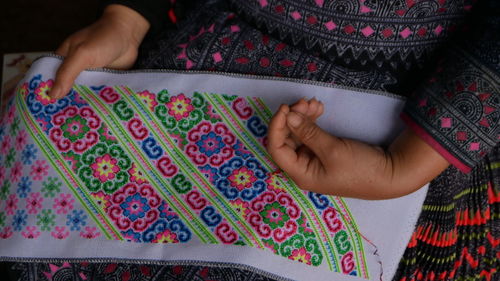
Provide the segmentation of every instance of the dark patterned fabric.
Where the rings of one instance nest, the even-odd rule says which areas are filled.
[[[471,1],[371,1],[307,0],[288,0],[252,1],[230,0],[236,8],[237,12],[259,28],[294,46],[300,46],[302,50],[317,50],[329,61],[348,67],[358,69],[387,69],[398,81],[402,78],[396,71],[421,67],[427,56],[448,37],[472,7]]]
[[[419,0],[398,0],[384,1],[362,0],[201,0],[194,4],[197,8],[186,14],[176,27],[158,33],[157,37],[143,45],[137,67],[206,70],[289,77],[314,80],[367,89],[388,91],[410,97],[405,112],[405,119],[441,152],[457,160],[455,164],[464,171],[471,170],[467,174],[452,166],[432,182],[414,233],[403,256],[394,280],[500,280],[500,151],[498,130],[499,124],[499,42],[497,1]],[[47,280],[45,272],[60,270],[72,278],[58,280],[84,280],[78,273],[90,274],[86,280],[272,280],[255,273],[236,268],[218,268],[198,266],[172,266],[113,264],[56,264],[18,263],[12,266],[21,276],[21,280]],[[464,40],[450,41],[454,35]],[[436,65],[437,58],[446,58]],[[430,79],[426,73],[436,73]],[[181,270],[185,275],[174,275]],[[482,11],[476,7],[484,4]]]
[[[417,280],[499,280],[500,274],[500,146],[496,146],[470,173],[465,174],[454,167],[449,168],[431,183],[430,187],[414,232],[401,261],[394,280],[406,281]]]
[[[13,273],[19,281],[83,281],[87,280],[106,281],[114,281],[118,280],[125,281],[183,281],[187,280],[194,281],[211,281],[215,280],[238,281],[269,281],[276,280],[266,276],[246,270],[232,267],[185,265],[157,265],[117,263],[84,263],[21,263],[9,264]]]
[[[492,0],[490,5],[486,4],[479,8],[486,11],[481,13],[482,17],[475,22],[471,32],[474,37],[463,40],[455,47],[450,47],[446,57],[433,76],[414,92],[414,96],[409,101],[405,109],[405,119],[409,119],[409,125],[417,131],[421,130],[420,136],[429,141],[440,152],[451,155],[445,157],[453,164],[466,173],[500,141],[500,3],[494,4]]]
[[[410,126],[418,130],[423,128],[422,137],[429,139],[436,149],[445,153],[446,158],[464,172],[468,172],[473,167],[497,144],[500,137],[500,100],[499,96],[500,90],[500,75],[487,69],[469,53],[460,49],[450,48],[450,59],[439,68],[439,72],[420,90],[418,98],[410,99],[406,106],[404,118]],[[447,158],[446,154],[451,154]]]
[[[395,84],[396,80],[387,71],[378,69],[360,70],[346,68],[322,58],[318,54],[313,52],[309,53],[275,38],[255,28],[233,12],[225,1],[209,1],[193,12],[185,21],[180,23],[179,29],[172,32],[167,32],[150,44],[143,52],[137,63],[137,68],[159,68],[197,70],[211,70],[216,71],[290,77],[322,81],[335,83],[340,80],[346,86],[356,86],[368,89],[383,89],[384,85]]]

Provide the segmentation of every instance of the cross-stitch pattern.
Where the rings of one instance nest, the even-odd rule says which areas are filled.
[[[258,248],[276,255],[313,266],[326,265],[331,271],[368,278],[368,270],[361,237],[345,203],[339,198],[302,191],[278,169],[265,150],[267,126],[271,113],[260,99],[209,93],[170,93],[167,88],[157,93],[146,90],[136,92],[125,86],[100,85],[96,86],[78,85],[63,99],[52,101],[47,94],[54,81],[35,74],[30,81],[19,86],[15,97],[8,106],[8,112],[0,126],[0,238],[7,239],[20,235],[28,239],[65,239],[74,234],[86,239],[124,240],[136,243],[189,243],[195,241],[212,244],[227,244]]]

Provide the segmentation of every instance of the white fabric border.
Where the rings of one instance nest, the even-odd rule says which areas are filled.
[[[399,118],[405,100],[387,94],[369,93],[348,89],[303,83],[282,79],[235,75],[218,75],[220,74],[158,71],[147,71],[121,72],[92,70],[83,72],[76,80],[75,84],[96,85],[126,85],[137,91],[145,90],[158,91],[166,87],[171,94],[184,93],[189,96],[195,91],[209,92],[243,96],[254,96],[262,98],[273,111],[282,103],[292,103],[302,97],[310,98],[315,97],[325,104],[325,113],[318,121],[319,125],[335,135],[361,140],[373,144],[387,144],[402,130],[403,125]],[[414,193],[397,199],[377,201],[370,201],[346,198],[345,200],[361,232],[377,246],[383,268],[383,280],[390,280],[393,276],[411,235],[425,197],[428,185]],[[47,258],[47,253],[52,253],[53,258],[112,258],[159,260],[169,260],[173,258],[168,254],[170,245],[158,245],[127,243],[116,241],[91,241],[83,240],[78,244],[65,245],[63,241],[45,240],[42,248],[36,241],[25,240],[13,241],[0,247],[0,257]],[[269,254],[263,259],[263,251],[247,247],[243,250],[238,246],[202,245],[189,243],[181,254],[177,250],[175,260],[185,260],[215,261],[250,265],[268,272],[297,280],[321,280],[328,276],[334,280],[353,279],[354,277],[335,273],[290,261],[281,257]],[[35,62],[26,77],[41,73],[44,79],[54,76],[56,70],[60,63],[60,59],[55,57],[44,57]],[[379,280],[379,269],[378,258],[373,255],[373,247],[364,241],[365,251],[371,278]],[[67,255],[66,247],[72,248],[71,256]]]
[[[190,264],[190,260],[195,264],[213,264],[219,262],[223,266],[234,266],[263,274],[270,273],[273,278],[284,280],[345,280],[349,281],[366,279],[329,271],[325,266],[319,268],[296,262],[260,249],[248,247],[229,245],[210,245],[198,243],[176,244],[159,244],[126,242],[109,240],[85,239],[61,240],[47,239],[40,245],[40,237],[36,240],[25,239],[19,235],[7,242],[0,250],[0,256],[14,256],[18,258],[37,258],[64,260],[69,259],[78,259],[107,262],[116,261],[118,257],[131,262],[168,261]],[[370,266],[377,266],[375,263]],[[170,254],[175,251],[175,255]]]

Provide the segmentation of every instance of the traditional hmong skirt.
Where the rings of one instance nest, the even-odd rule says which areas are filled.
[[[74,87],[66,97],[54,102],[48,96],[60,58],[46,57],[35,62],[8,104],[0,125],[0,259],[6,261],[62,263],[67,262],[90,262],[199,265],[240,268],[276,279],[314,280],[367,279],[392,278],[411,235],[427,191],[426,187],[406,197],[382,201],[368,201],[322,195],[300,190],[273,162],[265,150],[268,120],[279,104],[292,102],[301,97],[315,97],[324,102],[329,110],[319,120],[320,125],[336,135],[353,138],[376,144],[388,143],[402,128],[398,115],[404,103],[403,99],[380,92],[361,92],[324,83],[288,79],[214,73],[145,71],[131,72],[87,71],[80,75]],[[58,267],[45,273],[51,275]]]

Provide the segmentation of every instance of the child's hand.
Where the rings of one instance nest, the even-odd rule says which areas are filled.
[[[292,108],[282,105],[271,121],[269,128],[269,139],[268,150],[275,161],[301,188],[319,193],[367,199],[384,199],[402,196],[413,192],[431,180],[445,169],[450,164],[428,145],[408,130],[403,133],[391,146],[387,152],[381,148],[353,140],[338,138],[329,134],[318,127],[307,113],[310,109],[303,105],[299,107],[295,104]]]
[[[149,28],[149,23],[145,18],[135,11],[122,5],[109,5],[105,10],[101,18],[91,25],[75,33],[66,39],[55,52],[59,55],[65,56],[65,59],[56,73],[55,84],[49,95],[53,98],[60,98],[66,95],[69,91],[80,72],[87,68],[98,67],[108,67],[118,69],[125,69],[129,68],[134,64],[137,57],[138,48]]]

